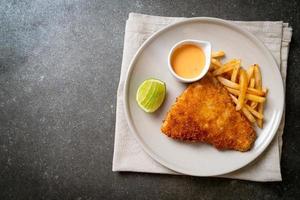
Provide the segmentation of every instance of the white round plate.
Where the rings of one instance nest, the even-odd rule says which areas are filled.
[[[153,159],[172,170],[185,174],[199,176],[209,176],[220,175],[234,171],[248,164],[260,155],[270,143],[274,136],[279,125],[282,116],[284,101],[284,93],[282,79],[277,64],[269,51],[256,37],[232,23],[220,19],[212,18],[193,18],[169,26],[159,31],[153,35],[143,44],[134,57],[129,68],[125,85],[125,91],[124,96],[126,117],[133,134],[134,134],[142,147]],[[261,68],[263,80],[263,85],[269,89],[267,101],[264,113],[265,119],[263,130],[256,128],[258,138],[250,151],[244,153],[230,150],[224,151],[219,151],[210,145],[201,143],[194,144],[177,141],[166,136],[160,131],[162,121],[170,107],[186,87],[186,85],[177,81],[168,70],[168,54],[172,46],[178,42],[186,39],[205,40],[211,42],[213,51],[218,50],[224,50],[228,59],[233,58],[238,58],[242,60],[242,65],[247,67],[251,64],[258,63]],[[167,97],[162,107],[154,113],[150,114],[146,113],[139,108],[135,98],[138,86],[146,79],[152,77],[165,81],[167,88]]]

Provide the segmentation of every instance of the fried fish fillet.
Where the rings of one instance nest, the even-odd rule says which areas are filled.
[[[238,111],[236,111],[235,107],[227,91],[215,78],[210,75],[207,75],[199,81],[189,85],[185,91],[178,97],[176,101],[171,107],[161,127],[161,131],[168,136],[175,139],[208,143],[213,145],[218,149],[223,150],[228,149],[240,151],[248,151],[252,146],[256,138],[256,134],[249,121]]]

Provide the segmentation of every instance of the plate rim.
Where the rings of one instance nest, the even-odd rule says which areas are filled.
[[[285,102],[285,93],[283,81],[278,65],[274,57],[269,50],[258,38],[248,31],[243,29],[233,22],[226,20],[218,18],[210,17],[196,17],[192,18],[184,19],[182,21],[176,22],[161,29],[157,31],[144,41],[135,54],[132,58],[129,65],[125,78],[123,98],[124,102],[123,106],[125,111],[125,117],[130,130],[134,136],[140,144],[143,150],[153,159],[157,162],[161,164],[165,167],[171,170],[182,174],[202,177],[205,176],[218,176],[230,173],[242,168],[250,164],[263,153],[273,140],[280,125],[281,119],[282,119]],[[201,21],[217,23],[222,24],[236,31],[238,31],[256,43],[266,54],[273,62],[275,66],[275,70],[280,76],[280,82],[282,94],[282,104],[281,104],[277,114],[277,119],[270,130],[265,142],[262,145],[255,154],[251,155],[247,161],[241,165],[234,168],[228,170],[224,170],[219,173],[202,174],[184,170],[166,161],[162,158],[156,154],[152,152],[150,148],[144,143],[135,129],[132,123],[131,115],[129,113],[129,100],[128,102],[130,76],[132,72],[138,56],[142,53],[143,49],[147,47],[149,43],[157,37],[162,33],[172,28],[186,23],[196,22]]]

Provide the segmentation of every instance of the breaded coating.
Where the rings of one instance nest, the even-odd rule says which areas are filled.
[[[256,134],[250,123],[243,115],[243,114],[236,110],[231,98],[226,90],[215,78],[210,75],[207,75],[199,81],[189,85],[185,91],[177,98],[175,103],[171,107],[161,127],[161,131],[168,136],[175,139],[199,142],[203,142],[211,144],[218,149],[223,150],[228,149],[240,151],[248,151],[252,146],[256,138]]]

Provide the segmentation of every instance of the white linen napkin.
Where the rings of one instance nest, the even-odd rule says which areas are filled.
[[[123,96],[124,88],[124,83],[129,64],[132,58],[144,41],[155,32],[170,24],[183,20],[185,18],[163,17],[146,15],[134,13],[130,13],[126,25],[124,42],[123,59],[119,85],[117,93],[116,123],[115,130],[115,139],[112,171],[125,171],[170,174],[179,174],[171,170],[154,161],[142,148],[136,140],[134,136],[130,131],[125,117]],[[284,82],[286,78],[287,62],[289,46],[292,34],[292,30],[287,24],[280,21],[272,22],[267,21],[265,22],[259,21],[251,22],[233,21],[237,24],[252,33],[263,42],[272,53],[276,60],[280,69]],[[284,125],[284,117],[273,141],[260,157],[251,163],[243,168],[231,173],[220,176],[220,177],[258,181],[281,181],[280,161],[282,145],[282,137]]]

